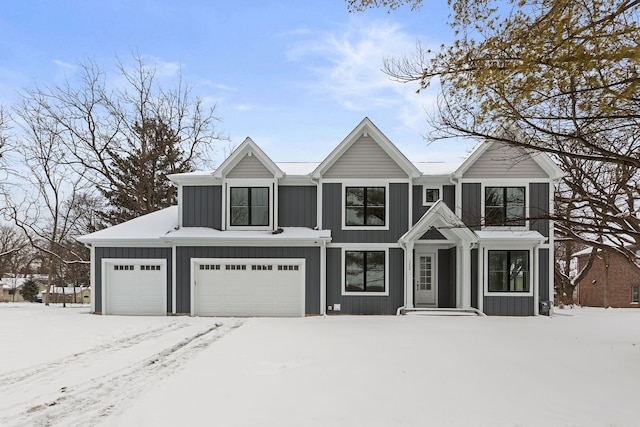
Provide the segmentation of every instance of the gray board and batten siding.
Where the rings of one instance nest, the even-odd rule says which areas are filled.
[[[396,314],[397,309],[404,305],[404,253],[402,249],[396,248],[389,249],[389,264],[387,269],[389,292],[389,296],[362,296],[342,295],[342,283],[344,272],[344,266],[342,266],[342,251],[338,248],[328,248],[326,261],[327,297],[327,304],[332,307],[336,304],[341,304],[341,310],[335,314],[373,315]]]
[[[206,227],[220,230],[222,227],[222,186],[219,185],[215,186],[182,186],[182,226],[187,227]]]
[[[314,186],[278,186],[278,225],[281,227],[306,227],[313,228],[317,226],[317,188]]]
[[[530,183],[529,188],[529,201],[530,205],[529,214],[530,219],[529,228],[531,230],[537,231],[545,237],[549,237],[549,217],[550,187],[550,183]]]
[[[438,308],[456,308],[456,247],[448,249],[442,249],[438,250],[438,255],[437,264],[438,268],[437,272]]]
[[[95,247],[95,294],[94,296],[96,312],[100,312],[102,305],[102,259],[161,259],[166,260],[167,308],[169,314],[172,310],[172,248],[167,248],[129,247]]]
[[[483,310],[486,315],[508,316],[534,316],[534,300],[533,296],[484,296],[484,305]]]
[[[342,179],[361,178],[376,178],[385,179],[408,178],[407,173],[369,136],[362,136],[349,147],[323,175],[323,178],[338,178]]]
[[[423,196],[424,187],[421,185],[414,185],[412,189],[413,194],[412,195],[413,200],[412,215],[413,225],[415,225],[430,208],[432,205],[426,206],[423,205]],[[455,185],[444,185],[443,190],[442,199],[449,209],[455,212]],[[432,229],[426,232],[419,240],[447,240],[438,230]]]
[[[481,183],[462,183],[462,220],[466,226],[473,230],[480,230],[482,221],[481,202]]]
[[[244,259],[269,258],[305,258],[305,314],[319,314],[320,310],[320,247],[201,247],[197,247],[176,247],[176,309],[178,313],[190,313],[191,264],[192,258],[240,258]]]
[[[331,231],[332,243],[397,243],[398,239],[408,230],[408,214],[406,208],[408,204],[408,184],[402,183],[389,183],[388,210],[389,215],[386,219],[388,226],[388,230],[342,230],[342,218],[343,214],[342,197],[343,186],[339,183],[324,183],[322,195],[323,201],[322,211],[323,229]]]

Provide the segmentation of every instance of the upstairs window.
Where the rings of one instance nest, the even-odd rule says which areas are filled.
[[[485,187],[485,226],[525,226],[525,187]]]
[[[438,188],[425,188],[424,204],[430,204],[434,203],[440,199],[440,189]]]
[[[386,221],[385,214],[386,210],[385,203],[385,187],[346,187],[345,200],[345,226],[385,226]]]
[[[232,187],[230,190],[230,226],[269,226],[269,187]]]
[[[529,292],[530,286],[529,255],[529,251],[523,250],[488,250],[488,292]]]

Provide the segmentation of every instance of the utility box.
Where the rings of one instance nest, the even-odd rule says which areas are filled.
[[[550,316],[551,312],[551,308],[552,302],[550,301],[540,301],[539,304],[539,314],[541,315]]]

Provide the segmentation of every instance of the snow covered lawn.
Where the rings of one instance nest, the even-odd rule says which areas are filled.
[[[344,316],[289,319],[230,319],[224,318],[92,316],[87,307],[46,307],[36,304],[0,304],[0,425],[213,426],[637,426],[640,420],[640,310],[588,309],[559,310],[554,317],[510,318],[464,316]]]

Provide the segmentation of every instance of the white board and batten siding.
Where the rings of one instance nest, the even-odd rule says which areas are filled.
[[[464,172],[464,178],[538,178],[549,179],[548,173],[532,158],[531,154],[527,153],[519,148],[497,143],[494,143]]]
[[[166,260],[152,259],[103,259],[103,313],[114,315],[167,315],[167,307]]]
[[[239,161],[227,175],[227,178],[240,178],[245,179],[264,178],[273,179],[274,177],[273,173],[255,156],[246,155]]]
[[[344,178],[405,179],[408,177],[407,173],[382,149],[374,139],[369,136],[362,136],[351,145],[335,162],[323,175],[324,178]]]
[[[238,259],[212,258],[210,259],[192,259],[193,284],[192,314],[198,316],[230,316],[249,317],[253,316],[268,317],[300,317],[305,315],[305,259]]]

